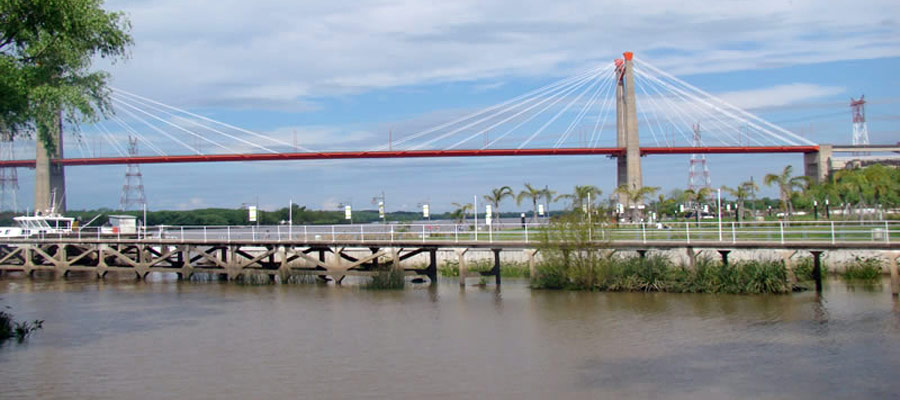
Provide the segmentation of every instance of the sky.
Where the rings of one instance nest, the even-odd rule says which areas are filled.
[[[326,2],[205,0],[106,0],[105,9],[123,11],[130,20],[135,43],[127,59],[113,63],[98,58],[95,67],[111,72],[111,86],[248,130],[317,150],[365,150],[482,109],[595,67],[606,65],[626,51],[633,51],[639,59],[815,143],[851,143],[850,99],[866,94],[870,143],[897,143],[900,136],[900,4],[896,1],[654,1],[336,1]],[[603,156],[564,157],[315,161],[145,165],[140,167],[150,210],[232,207],[255,203],[264,209],[284,208],[290,201],[316,209],[336,209],[339,204],[353,204],[355,209],[373,209],[372,198],[384,194],[388,210],[414,210],[428,202],[434,212],[450,210],[452,202],[468,202],[506,184],[518,192],[526,182],[565,194],[576,185],[594,184],[608,196],[615,186],[615,161]],[[117,208],[121,197],[125,166],[81,166],[66,169],[69,209]],[[713,186],[730,185],[778,171],[789,163],[802,174],[802,155],[712,155],[707,158]],[[688,186],[688,156],[660,156],[643,158],[644,185],[660,186],[664,192]],[[32,204],[33,172],[20,168],[19,204]],[[103,145],[96,129],[82,127],[81,134],[88,147]],[[508,200],[501,208],[506,211],[527,209]],[[75,155],[76,144],[67,142],[67,153]],[[654,140],[642,130],[642,143]],[[776,196],[773,188],[764,188],[764,195]]]

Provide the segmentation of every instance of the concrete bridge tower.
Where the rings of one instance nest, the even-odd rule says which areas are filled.
[[[641,157],[638,133],[638,124],[636,110],[633,68],[633,52],[624,52],[624,59],[617,59],[616,62],[618,75],[616,91],[617,135],[617,147],[624,148],[624,154],[617,156],[617,187],[627,185],[629,191],[636,191],[642,189],[642,175],[640,157]],[[633,203],[629,200],[627,195],[620,193],[617,200],[626,208],[640,205],[644,202],[640,199]]]
[[[34,208],[35,212],[48,213],[52,210],[61,213],[66,211],[65,173],[63,165],[53,163],[52,159],[61,159],[63,155],[62,124],[61,116],[54,132],[50,132],[55,144],[55,151],[50,155],[40,138],[36,139],[35,174],[35,187]]]

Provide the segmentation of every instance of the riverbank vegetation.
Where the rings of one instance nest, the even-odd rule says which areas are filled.
[[[759,260],[741,261],[725,265],[710,258],[698,258],[694,267],[675,264],[665,257],[658,255],[623,257],[585,256],[591,251],[579,251],[582,256],[574,256],[573,252],[550,261],[544,261],[537,266],[536,276],[532,281],[532,287],[540,289],[552,289],[614,291],[644,291],[690,293],[761,294],[784,294],[793,290],[783,263],[772,260]]]
[[[883,262],[881,259],[872,257],[856,257],[853,261],[848,262],[844,267],[844,270],[842,276],[845,280],[852,281],[874,282],[880,280],[883,275]]]
[[[597,236],[596,228],[576,217],[565,217],[555,221],[543,232],[541,246],[542,261],[538,265],[531,286],[541,289],[595,290],[608,291],[646,291],[700,293],[759,294],[772,293],[776,294],[792,292],[793,288],[784,265],[781,261],[765,260],[737,261],[726,265],[710,258],[698,257],[694,266],[678,265],[659,254],[646,254],[642,256],[619,256],[592,239]]]
[[[14,317],[9,313],[5,311],[0,311],[0,344],[2,344],[8,340],[14,339],[20,343],[26,339],[32,334],[38,330],[42,329],[44,321],[40,320],[28,321],[15,321]]]
[[[501,262],[501,277],[508,278],[526,278],[530,277],[530,273],[528,264],[524,262],[508,261]],[[445,260],[438,266],[438,273],[444,277],[458,277],[460,272],[458,261],[452,260]],[[493,267],[493,260],[487,259],[481,260],[471,260],[467,261],[467,267],[468,271],[478,273],[491,271]]]
[[[375,275],[373,275],[372,280],[369,284],[364,287],[369,289],[384,290],[400,290],[404,288],[406,283],[404,271],[402,269],[392,268],[389,264],[377,270]]]

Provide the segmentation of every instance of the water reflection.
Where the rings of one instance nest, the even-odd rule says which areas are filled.
[[[811,292],[779,296],[753,296],[647,293],[599,293],[529,290],[526,281],[509,279],[500,287],[493,285],[459,287],[456,279],[441,280],[439,285],[414,285],[402,291],[367,290],[356,285],[311,284],[244,286],[221,282],[99,280],[74,278],[67,281],[0,279],[0,298],[22,319],[46,319],[46,327],[25,346],[0,348],[0,381],[4,386],[4,398],[132,398],[141,387],[140,398],[280,398],[303,397],[346,398],[590,398],[655,397],[678,398],[768,397],[785,398],[840,397],[889,397],[900,391],[893,375],[900,358],[900,303],[882,290],[851,287],[840,281],[829,281],[821,295]]]

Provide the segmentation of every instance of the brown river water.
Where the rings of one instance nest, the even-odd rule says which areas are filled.
[[[828,281],[821,297],[812,292],[778,296],[756,296],[637,293],[591,293],[530,290],[524,280],[505,279],[500,290],[493,286],[459,288],[455,280],[443,280],[437,287],[415,286],[402,291],[373,291],[354,286],[285,285],[245,286],[223,282],[134,281],[124,280],[100,282],[85,278],[53,281],[3,277],[0,281],[0,307],[8,306],[17,319],[45,319],[44,328],[23,344],[7,343],[0,348],[0,398],[5,399],[346,399],[422,399],[548,399],[635,398],[707,399],[734,398],[898,398],[900,392],[900,306],[885,281],[872,287],[852,286],[838,280]]]

